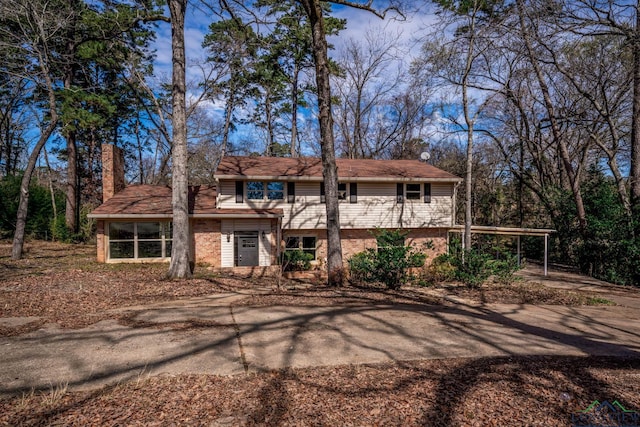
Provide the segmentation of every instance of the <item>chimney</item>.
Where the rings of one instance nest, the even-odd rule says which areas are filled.
[[[124,154],[123,150],[111,144],[102,144],[102,176],[103,198],[103,203],[110,199],[117,193],[125,188],[124,169]]]

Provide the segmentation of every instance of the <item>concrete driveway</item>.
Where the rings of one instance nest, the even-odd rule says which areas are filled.
[[[0,395],[67,386],[78,389],[161,374],[236,374],[273,368],[395,361],[414,359],[516,355],[610,355],[640,357],[640,300],[635,294],[625,295],[625,305],[593,307],[570,307],[492,304],[475,305],[459,301],[444,305],[406,304],[352,304],[344,306],[273,306],[267,307],[231,306],[246,295],[228,293],[144,307],[128,308],[128,322],[121,324],[114,320],[104,321],[81,330],[62,330],[52,325],[27,335],[0,339]]]

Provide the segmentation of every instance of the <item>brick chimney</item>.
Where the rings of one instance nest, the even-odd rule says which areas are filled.
[[[111,144],[103,144],[101,148],[102,152],[102,176],[103,198],[103,203],[111,198],[117,193],[125,188],[124,167],[124,154],[123,150]]]

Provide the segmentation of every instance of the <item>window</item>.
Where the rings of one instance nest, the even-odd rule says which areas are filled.
[[[396,199],[398,204],[404,203],[405,200],[420,200],[421,197],[423,197],[424,203],[431,203],[431,183],[426,183],[422,184],[418,183],[409,183],[405,184],[401,183],[397,183],[397,194]]]
[[[346,200],[347,196],[347,188],[346,183],[338,183],[338,199],[341,200]]]
[[[406,186],[405,196],[407,200],[419,200],[421,196],[421,184],[411,184],[407,183]]]
[[[235,182],[236,188],[236,203],[243,203],[244,187],[244,182],[242,181],[237,181]]]
[[[109,224],[109,259],[132,259],[155,258],[169,258],[171,255],[172,231],[172,223],[168,222],[113,222]]]
[[[425,183],[424,186],[424,203],[431,203],[431,184],[429,183]]]
[[[264,200],[264,183],[256,181],[250,181],[246,183],[247,193],[247,199],[252,200]]]
[[[290,203],[295,203],[295,183],[293,182],[288,182],[287,185],[287,202]]]
[[[350,183],[350,187],[349,191],[350,195],[350,203],[354,204],[357,203],[357,183]]]
[[[278,181],[272,182],[267,182],[267,196],[269,200],[284,200],[284,182]]]
[[[285,246],[285,250],[288,251],[302,250],[303,252],[311,254],[313,256],[313,260],[316,260],[316,236],[291,236],[286,238]]]

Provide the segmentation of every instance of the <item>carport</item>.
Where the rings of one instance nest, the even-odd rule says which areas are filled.
[[[544,275],[548,275],[548,236],[556,230],[551,229],[524,228],[516,227],[478,226],[474,224],[471,228],[471,234],[483,234],[500,235],[515,236],[517,239],[517,252],[518,262],[520,265],[521,255],[521,236],[536,236],[544,238]],[[464,241],[465,227],[464,225],[456,225],[449,229],[449,232],[460,233],[461,235],[461,240]]]

